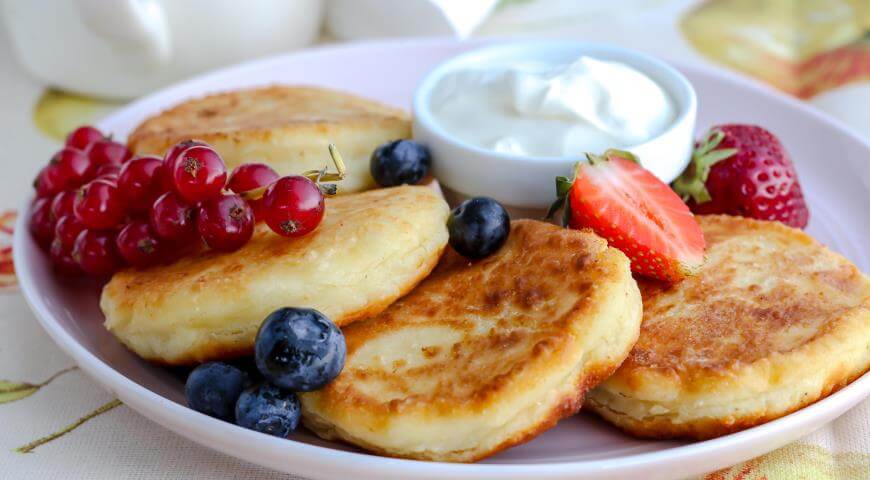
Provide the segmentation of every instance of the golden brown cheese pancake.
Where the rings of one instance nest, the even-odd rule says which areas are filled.
[[[776,223],[725,216],[700,216],[699,220],[708,245],[707,261],[698,274],[671,286],[639,279],[643,300],[643,324],[640,337],[628,359],[613,376],[589,394],[585,405],[630,434],[655,438],[686,437],[704,439],[742,430],[780,417],[829,395],[870,369],[870,280],[846,259],[832,252],[801,231]]]
[[[406,296],[379,315],[343,328],[348,350],[346,365],[336,380],[322,390],[301,395],[304,423],[324,439],[340,439],[378,453],[407,458],[456,462],[470,462],[529,440],[555,425],[558,420],[579,411],[586,391],[611,374],[622,362],[638,336],[642,305],[636,283],[631,277],[628,258],[592,233],[565,229],[535,220],[514,221],[507,243],[495,254],[480,261],[468,261],[449,249],[433,274]]]
[[[375,148],[388,141],[411,137],[410,121],[403,111],[366,99],[342,92],[320,88],[277,86],[227,92],[186,101],[141,123],[128,138],[129,147],[135,154],[155,154],[161,156],[175,143],[191,138],[204,141],[213,146],[221,155],[229,170],[243,163],[260,162],[268,164],[284,175],[327,167],[334,170],[327,148],[329,143],[335,143],[342,155],[348,168],[348,177],[339,184],[339,192],[354,192],[374,187],[374,182],[369,173],[369,160]]]
[[[258,224],[253,239],[238,251],[227,253],[204,251],[182,259],[173,264],[145,269],[127,269],[116,274],[102,291],[101,306],[106,318],[105,326],[128,347],[144,359],[169,364],[189,364],[250,354],[257,329],[266,316],[277,308],[288,306],[311,307],[320,310],[339,326],[379,313],[428,275],[435,266],[447,243],[446,221],[449,207],[436,189],[424,186],[401,186],[326,199],[325,217],[315,231],[303,237],[292,239],[276,235],[264,224]]]

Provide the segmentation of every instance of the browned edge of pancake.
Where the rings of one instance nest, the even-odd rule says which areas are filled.
[[[752,428],[786,416],[824,399],[848,385],[870,371],[869,368],[845,379],[840,372],[832,375],[818,395],[805,397],[799,403],[784,411],[770,412],[760,415],[746,415],[724,420],[716,418],[705,418],[686,423],[676,424],[660,417],[639,421],[622,413],[610,414],[598,410],[605,410],[613,413],[607,406],[598,404],[591,406],[590,410],[602,417],[625,433],[638,438],[656,440],[671,440],[675,439],[694,440],[708,440]]]

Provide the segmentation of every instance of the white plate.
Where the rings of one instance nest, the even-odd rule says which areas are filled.
[[[207,417],[185,407],[181,381],[165,370],[147,364],[123,348],[101,325],[103,318],[97,304],[99,286],[85,280],[61,282],[52,275],[46,258],[27,235],[26,215],[20,215],[14,242],[15,263],[22,291],[48,334],[89,374],[134,410],[182,435],[219,451],[268,467],[313,478],[348,478],[363,474],[376,478],[407,479],[484,479],[557,478],[662,479],[681,478],[722,468],[770,451],[811,432],[845,412],[870,394],[870,373],[822,401],[768,424],[710,441],[690,443],[635,440],[587,414],[579,414],[528,443],[473,465],[430,463],[378,457],[341,444],[325,442],[302,430],[289,441],[267,436]],[[721,122],[753,122],[766,126],[781,138],[796,162],[811,210],[809,233],[858,264],[863,271],[870,270],[864,239],[870,238],[870,145],[854,134],[802,104],[759,85],[713,69],[679,66],[696,88],[699,100],[699,129]],[[475,46],[443,40],[426,40],[365,44],[322,49],[256,61],[202,76],[144,98],[103,121],[98,126],[122,138],[144,117],[187,97],[238,87],[274,83],[315,84],[347,90],[407,108],[414,88],[421,77],[438,62]]]

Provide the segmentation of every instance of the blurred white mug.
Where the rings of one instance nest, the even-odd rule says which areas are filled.
[[[499,0],[327,0],[327,25],[330,32],[338,38],[344,40],[379,37],[424,36],[455,36],[461,38],[467,37],[487,18],[497,4]]]
[[[132,98],[200,71],[267,54],[304,46],[316,40],[321,30],[323,14],[323,0],[3,0],[3,14],[14,51],[25,70],[43,82],[73,92],[109,98]]]

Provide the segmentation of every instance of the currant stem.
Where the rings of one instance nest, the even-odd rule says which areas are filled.
[[[326,168],[319,170],[312,170],[304,172],[303,175],[315,182],[328,181],[340,181],[344,179],[346,175],[346,167],[342,157],[336,146],[333,144],[329,144],[328,149],[333,162],[338,173],[331,173],[326,171]]]
[[[246,200],[255,200],[261,198],[264,194],[269,185],[266,185],[261,187],[237,194],[241,197]]]
[[[346,168],[342,157],[335,144],[329,144],[328,149],[338,172],[339,176],[340,176],[339,180],[343,179],[346,174]]]
[[[346,166],[340,153],[334,144],[328,144],[329,153],[336,168],[336,173],[327,172],[325,167],[319,170],[310,170],[301,174],[318,184],[325,195],[334,195],[336,191],[335,185],[328,186],[320,185],[321,182],[326,181],[330,182],[343,180],[346,176]],[[246,200],[255,200],[261,198],[268,187],[267,185],[238,194]]]

